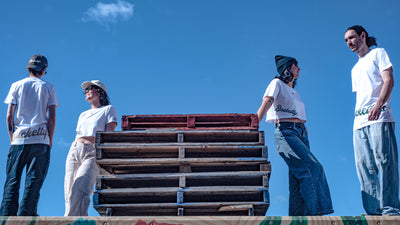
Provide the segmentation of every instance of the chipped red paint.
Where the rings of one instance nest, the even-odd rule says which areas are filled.
[[[255,114],[226,113],[228,114],[175,114],[153,115],[123,115],[121,126],[122,130],[147,129],[164,129],[187,130],[254,130],[258,130],[259,126],[258,116]]]
[[[139,219],[139,221],[134,225],[184,225],[182,224],[176,224],[162,223],[158,223],[154,220],[149,223],[147,223]]]

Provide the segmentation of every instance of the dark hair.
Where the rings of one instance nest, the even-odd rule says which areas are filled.
[[[95,87],[98,91],[100,95],[99,100],[100,98],[100,104],[103,106],[109,105],[110,104],[110,100],[106,92],[102,89],[96,86]]]
[[[34,75],[36,77],[40,77],[42,75],[43,71],[45,68],[44,68],[40,71],[35,70],[31,68],[27,68],[29,73],[30,74]]]
[[[376,38],[372,36],[369,36],[368,33],[362,26],[358,25],[355,25],[350,27],[345,31],[352,30],[353,30],[360,36],[362,33],[363,31],[366,35],[366,43],[368,47],[375,46],[373,45],[377,46]]]
[[[110,104],[111,103],[109,98],[107,94],[104,90],[99,87],[95,85],[91,85],[90,87],[95,89],[99,94],[100,95],[99,98],[101,106],[105,106]],[[86,94],[86,91],[84,91],[83,94]]]
[[[297,79],[294,79],[294,75],[293,74],[290,70],[291,65],[287,67],[279,76],[275,76],[275,78],[277,78],[281,80],[285,83],[287,84],[291,81],[293,80],[293,89],[296,85],[296,83]],[[296,64],[297,66],[297,61]]]

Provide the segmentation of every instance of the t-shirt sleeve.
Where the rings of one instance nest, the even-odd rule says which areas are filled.
[[[274,99],[277,99],[277,95],[279,94],[280,86],[278,82],[278,79],[274,79],[274,81],[273,79],[267,88],[263,97],[269,96],[270,97],[274,97]]]
[[[106,116],[106,124],[112,122],[117,122],[117,114],[116,109],[112,106],[110,106],[109,110]]]
[[[48,106],[55,105],[57,107],[59,107],[59,103],[57,94],[56,90],[57,89],[53,86],[50,91],[50,98],[48,104]]]
[[[16,85],[17,84],[13,83],[5,100],[4,99],[4,103],[9,104],[17,104],[16,95]]]
[[[378,52],[377,50],[378,67],[381,72],[391,67],[392,65],[392,64],[388,55],[386,51],[382,48],[381,50],[380,48]]]

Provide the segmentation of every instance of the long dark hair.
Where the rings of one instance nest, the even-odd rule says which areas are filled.
[[[110,104],[110,100],[107,94],[103,89],[96,87],[96,88],[98,91],[100,95],[99,100],[100,98],[100,104],[103,106],[109,105]]]
[[[290,70],[289,68],[293,65],[288,66],[283,72],[281,72],[283,73],[274,77],[277,78],[281,80],[285,83],[287,84],[291,81],[293,80],[293,89],[296,85],[296,83],[297,79],[294,79],[294,75],[293,74]]]
[[[97,86],[93,85],[90,87],[93,88],[99,93],[99,96],[100,94],[99,98],[101,106],[103,106],[110,105],[111,103],[109,98],[107,94],[104,90]],[[86,94],[86,91],[84,91],[83,94]]]
[[[350,27],[345,31],[352,30],[353,30],[360,36],[362,33],[363,31],[366,35],[366,43],[368,47],[375,46],[373,45],[377,46],[376,38],[372,36],[369,36],[368,33],[362,26],[358,25],[355,25]]]

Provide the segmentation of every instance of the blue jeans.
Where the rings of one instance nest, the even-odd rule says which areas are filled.
[[[304,124],[289,122],[282,122],[277,124],[276,123],[275,136],[275,143],[277,151],[287,164],[289,169],[289,188],[290,192],[289,201],[289,216],[304,216],[323,215],[333,213],[332,203],[329,189],[326,177],[322,166],[311,152],[310,150],[308,136]]]
[[[3,199],[1,204],[0,213],[1,216],[37,216],[37,206],[41,188],[46,176],[50,159],[50,147],[46,144],[27,144],[25,145],[11,145],[7,161],[6,171],[7,175],[4,187]],[[20,205],[18,204],[20,183],[22,172],[26,165],[25,189]]]
[[[397,144],[395,136],[395,128],[394,123],[377,123],[355,130],[353,137],[355,160],[358,176],[361,186],[363,206],[367,214],[372,215],[379,215],[383,214],[394,215],[399,215],[400,204],[399,199],[399,177]]]

